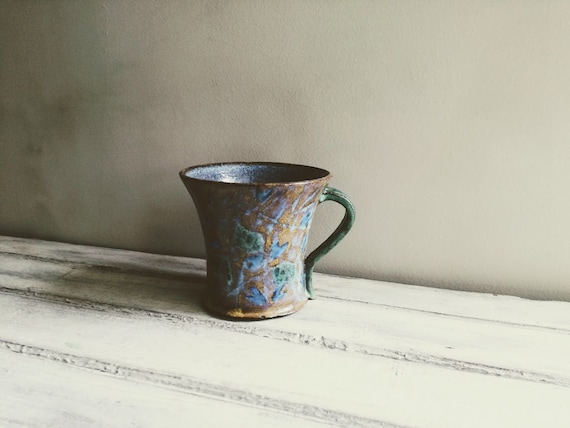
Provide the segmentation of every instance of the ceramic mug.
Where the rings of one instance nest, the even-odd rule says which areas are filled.
[[[205,241],[207,264],[207,288],[205,298],[206,306],[214,312],[232,318],[259,319],[281,316],[296,312],[310,299],[315,298],[312,283],[312,273],[315,263],[335,246],[352,227],[355,217],[354,207],[346,195],[337,189],[328,186],[331,175],[327,170],[309,166],[281,163],[223,163],[193,166],[180,171],[179,175],[191,196],[198,212]],[[317,204],[328,200],[339,202],[345,209],[345,215],[340,225],[324,242],[305,258],[308,234]]]

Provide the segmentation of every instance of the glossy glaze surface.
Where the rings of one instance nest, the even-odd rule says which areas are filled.
[[[218,164],[187,169],[180,174],[194,201],[199,214],[206,246],[208,269],[208,291],[205,304],[212,310],[227,316],[245,318],[264,318],[285,315],[296,311],[306,303],[308,296],[306,289],[304,261],[309,230],[316,207],[330,176],[329,172],[315,168],[284,164]]]
[[[327,186],[331,176],[328,171],[310,166],[278,163],[223,163],[190,167],[179,173],[194,201],[200,218],[207,253],[208,289],[205,301],[208,308],[219,314],[234,318],[262,319],[290,314],[301,308],[309,298],[313,300],[312,271],[315,263],[326,254],[343,238],[353,225],[355,216],[354,207],[346,195],[338,190]],[[317,204],[330,199],[344,206],[347,213],[338,228],[309,256],[305,257],[310,227]]]

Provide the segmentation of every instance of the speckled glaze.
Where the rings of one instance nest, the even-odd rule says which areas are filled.
[[[273,163],[227,163],[196,166],[181,171],[180,175],[196,206],[199,215],[204,236],[207,256],[208,288],[205,302],[208,308],[219,314],[234,318],[262,319],[285,315],[298,311],[312,296],[311,274],[314,263],[334,246],[348,232],[354,220],[354,210],[347,197],[340,192],[327,186],[331,176],[329,172],[318,168],[298,165]],[[341,225],[305,262],[305,255],[309,231],[316,206],[326,199],[336,200],[347,208],[347,214]]]

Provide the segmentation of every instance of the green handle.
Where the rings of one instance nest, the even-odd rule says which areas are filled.
[[[314,265],[325,255],[340,242],[352,227],[355,220],[355,210],[354,206],[345,194],[339,190],[331,187],[325,187],[319,199],[319,203],[329,200],[335,201],[343,206],[346,211],[343,220],[333,233],[306,258],[305,263],[305,283],[309,299],[315,299],[315,296],[312,281],[312,276]]]

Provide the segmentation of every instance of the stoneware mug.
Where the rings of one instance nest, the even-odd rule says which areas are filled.
[[[327,185],[332,176],[327,170],[309,166],[280,163],[241,163],[202,164],[184,169],[179,174],[194,202],[199,216],[205,241],[207,261],[207,287],[204,304],[213,312],[229,318],[262,319],[286,315],[297,311],[310,299],[315,298],[312,283],[312,273],[315,263],[335,246],[346,234],[354,224],[355,212],[353,205],[344,193]],[[324,242],[305,258],[308,234],[317,204],[328,200],[339,202],[345,209],[345,215],[340,225]]]

